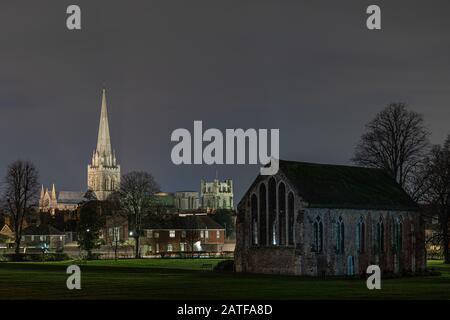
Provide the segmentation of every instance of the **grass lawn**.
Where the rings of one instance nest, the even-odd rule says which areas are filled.
[[[450,299],[450,266],[438,261],[429,261],[429,266],[441,272],[440,276],[417,277],[390,279],[382,279],[382,290],[367,290],[365,280],[331,279],[318,279],[287,276],[249,275],[213,272],[202,268],[204,264],[215,264],[221,259],[145,259],[141,260],[95,261],[80,263],[82,272],[82,289],[69,291],[66,287],[66,266],[75,262],[13,263],[0,263],[0,299],[184,299],[353,299]]]

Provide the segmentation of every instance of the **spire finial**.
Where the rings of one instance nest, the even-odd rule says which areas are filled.
[[[107,89],[103,89],[102,92],[101,114],[100,117],[99,129],[98,134],[97,149],[96,151],[103,156],[107,156],[111,154],[111,146],[109,128],[107,109],[106,90]]]

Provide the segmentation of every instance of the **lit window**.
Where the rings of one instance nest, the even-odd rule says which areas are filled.
[[[172,252],[173,251],[173,247],[172,244],[168,244],[167,246],[167,250],[168,252]]]
[[[216,238],[219,239],[220,239],[220,230],[216,230]]]
[[[185,243],[180,243],[180,251],[183,252],[185,251]]]
[[[202,229],[200,232],[200,237],[203,238],[204,238],[204,232]]]
[[[205,230],[205,238],[208,239],[209,237],[209,231],[207,230]]]
[[[175,230],[170,230],[169,233],[169,237],[171,238],[175,238]]]
[[[182,238],[186,238],[186,231],[184,230],[181,231],[181,236]]]
[[[159,238],[159,232],[154,232],[154,238]]]
[[[153,231],[151,230],[147,230],[146,233],[147,233],[147,237],[149,238],[153,238]]]

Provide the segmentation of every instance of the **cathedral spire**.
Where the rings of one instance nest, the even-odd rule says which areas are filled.
[[[98,200],[106,200],[111,193],[119,188],[120,184],[120,166],[117,162],[115,154],[112,149],[110,138],[106,97],[106,90],[103,88],[102,95],[102,99],[100,119],[98,134],[97,146],[92,156],[91,164],[88,165],[88,177],[87,182],[88,188],[94,192]]]
[[[111,145],[109,129],[106,98],[106,91],[107,90],[103,89],[102,94],[102,98],[101,111],[99,127],[98,135],[97,148],[96,150],[99,155],[103,157],[111,155]]]
[[[51,199],[54,200],[56,199],[56,192],[55,185],[53,182],[52,187]]]

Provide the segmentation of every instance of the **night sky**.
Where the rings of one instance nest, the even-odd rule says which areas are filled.
[[[7,164],[19,158],[32,160],[40,170],[41,182],[47,185],[55,181],[58,190],[86,190],[87,167],[96,144],[102,86],[106,86],[112,142],[123,171],[144,170],[152,173],[165,191],[199,190],[200,179],[213,179],[218,169],[219,179],[232,178],[235,183],[236,204],[259,171],[259,165],[175,166],[170,160],[172,130],[183,127],[193,131],[193,120],[202,120],[204,128],[280,128],[280,158],[303,161],[348,164],[366,123],[390,102],[403,102],[424,115],[433,143],[441,143],[450,132],[450,1],[375,1],[382,9],[382,31],[367,31],[365,10],[372,1],[264,1],[260,0],[118,1],[23,1],[17,0],[0,2],[0,174],[4,175]],[[77,3],[82,9],[82,31],[66,30],[66,7]]]

